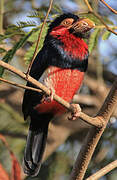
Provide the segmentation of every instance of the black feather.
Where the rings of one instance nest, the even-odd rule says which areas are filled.
[[[43,96],[43,93],[39,93],[29,90],[25,90],[23,102],[22,106],[22,110],[24,115],[24,119],[28,119],[27,118],[29,115],[31,119],[30,124],[29,133],[27,137],[27,144],[25,150],[23,164],[23,168],[25,173],[30,176],[36,176],[38,173],[41,166],[42,158],[44,151],[46,143],[47,136],[48,130],[48,125],[53,116],[53,114],[40,114],[40,113],[36,111],[34,107],[38,104],[40,104]],[[88,62],[88,51],[82,62],[79,58],[74,58],[67,54],[64,50],[62,45],[63,45],[61,41],[51,36],[50,33],[54,27],[58,26],[61,22],[63,20],[66,18],[73,18],[75,22],[76,21],[80,18],[79,17],[70,13],[67,13],[67,14],[60,15],[62,16],[56,18],[54,22],[52,22],[49,28],[47,35],[46,35],[43,47],[36,57],[31,68],[30,75],[37,80],[39,80],[44,71],[50,66],[56,66],[62,68],[78,69],[80,71],[86,71]],[[28,81],[27,86],[30,86],[35,87],[30,83]]]
[[[42,159],[45,148],[47,138],[48,128],[49,121],[52,119],[52,115],[50,114],[44,114],[38,115],[37,112],[33,111],[30,116],[31,116],[31,121],[29,131],[27,138],[26,148],[25,148],[23,164],[24,173],[25,173],[30,176],[37,176],[38,173],[40,169],[42,161]]]

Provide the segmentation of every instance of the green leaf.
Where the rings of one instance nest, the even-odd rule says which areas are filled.
[[[41,20],[44,19],[45,15],[44,15],[43,11],[34,11],[30,12],[30,14],[28,16],[28,17],[33,18],[40,18]]]
[[[99,32],[100,34],[100,29],[95,29],[93,33],[91,35],[89,41],[88,50],[89,48],[89,53],[93,52],[92,51],[96,46],[98,42]]]
[[[28,41],[32,42],[34,44],[28,49],[27,53],[26,53],[24,58],[26,62],[26,64],[29,64],[33,56],[33,55],[36,45],[37,42],[35,41],[37,41],[40,30],[39,28],[38,30],[29,37]],[[47,33],[48,26],[47,23],[44,27],[41,38],[39,45],[39,47],[38,51],[40,51],[41,47],[42,48],[45,37]]]
[[[0,41],[4,40],[4,35],[0,34]]]
[[[40,30],[41,26],[41,24],[29,38],[28,41],[33,42],[37,41]],[[45,36],[47,32],[48,26],[48,24],[45,24],[42,34],[41,39],[42,41]]]
[[[0,43],[2,43],[2,41],[8,38],[10,38],[14,36],[15,35],[24,35],[25,34],[24,31],[21,30],[18,26],[14,25],[9,25],[7,29],[6,30],[4,35],[0,34]]]
[[[103,16],[103,20],[104,20],[106,24],[114,25],[114,23],[107,17],[109,16]]]
[[[33,56],[34,51],[36,46],[36,43],[34,43],[28,50],[25,55],[24,58],[24,59],[26,62],[26,64],[29,64]]]
[[[0,53],[2,53],[6,52],[6,50],[2,48],[0,48]]]
[[[108,31],[104,32],[104,34],[102,36],[102,40],[106,40],[110,37],[111,33],[110,31]]]
[[[19,21],[21,22],[17,22],[19,28],[23,28],[28,27],[36,26],[36,23],[33,21],[29,21],[23,22],[25,21]]]
[[[9,25],[6,31],[5,32],[6,38],[8,36],[9,38],[10,35],[23,34],[25,33],[17,26],[15,25]]]
[[[56,12],[61,13],[62,13],[62,10],[60,6],[56,4],[53,4],[52,9],[54,9]]]
[[[26,41],[30,36],[33,32],[32,30],[31,32],[30,32],[23,37],[15,44],[13,48],[9,50],[3,58],[2,61],[6,62],[7,63],[12,59],[18,49],[22,47]],[[4,72],[4,68],[0,67],[0,78]]]

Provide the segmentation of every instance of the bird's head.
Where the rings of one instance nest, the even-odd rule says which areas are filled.
[[[63,34],[67,32],[65,31],[68,31],[73,34],[77,36],[83,37],[85,33],[91,30],[95,26],[94,22],[93,22],[87,18],[80,18],[76,15],[69,13],[65,14],[63,14],[56,18],[50,25],[48,32],[48,34],[51,33],[53,35],[58,35],[58,36]]]

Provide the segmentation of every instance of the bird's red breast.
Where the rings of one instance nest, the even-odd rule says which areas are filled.
[[[84,72],[82,72],[77,69],[64,69],[52,66],[45,71],[40,79],[40,81],[50,88],[53,89],[56,94],[65,100],[69,102],[71,101],[73,97],[76,92],[80,87],[83,80],[84,74]],[[82,61],[85,56],[88,52],[88,47],[86,43],[80,38],[75,36],[72,34],[65,28],[61,26],[57,26],[59,27],[54,28],[52,32],[51,33],[52,36],[58,39],[62,42],[62,46],[59,48],[63,48],[65,53],[73,58],[79,59]],[[51,102],[46,102],[46,101],[41,104],[39,104],[34,108],[41,113],[46,113],[51,112],[55,114],[61,113],[65,112],[65,108],[61,105],[55,101],[54,100]]]
[[[73,97],[76,92],[80,87],[83,80],[84,74],[84,72],[81,72],[77,70],[65,69],[63,69],[55,67],[49,67],[44,73],[40,79],[40,81],[48,87],[49,87],[59,96],[65,100],[69,102],[71,101]],[[53,100],[52,102],[48,102],[44,101],[43,103],[36,106],[36,110],[40,112],[41,113],[46,113],[51,112],[55,114],[59,114],[65,112],[65,108],[61,105],[55,101]]]

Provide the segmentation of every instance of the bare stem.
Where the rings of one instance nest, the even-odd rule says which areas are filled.
[[[43,92],[42,91],[36,88],[29,87],[21,84],[18,84],[14,82],[6,80],[2,78],[0,78],[0,82],[1,81],[5,83],[7,83],[14,86],[21,88],[30,90],[39,92]]]
[[[28,76],[32,65],[37,54],[38,48],[41,38],[42,33],[46,22],[49,14],[51,10],[53,2],[53,0],[50,0],[50,2],[48,10],[43,23],[41,27],[41,29],[39,33],[36,45],[34,53],[30,64],[29,65],[28,69],[26,75],[27,73],[27,77]]]
[[[101,178],[103,176],[112,170],[116,168],[117,168],[117,160],[114,161],[110,163],[106,166],[98,171],[94,174],[86,179],[87,180],[92,180]]]
[[[113,13],[117,14],[117,11],[115,10],[110,6],[103,0],[99,0],[104,4],[106,5],[104,6],[107,6]]]
[[[3,19],[4,5],[4,0],[0,0],[0,34],[4,33],[3,32]]]

